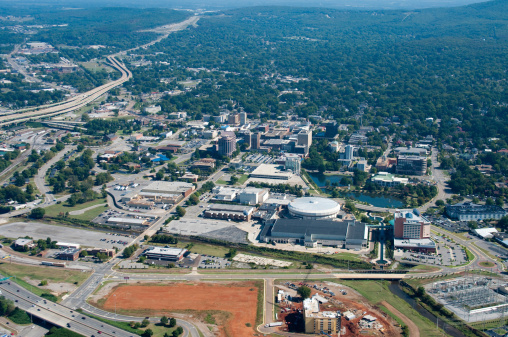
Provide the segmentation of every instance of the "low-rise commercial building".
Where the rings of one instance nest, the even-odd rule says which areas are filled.
[[[149,224],[148,220],[144,219],[127,218],[115,217],[111,217],[107,219],[107,224],[110,225],[118,226],[127,228],[134,227],[145,227]]]
[[[144,252],[144,255],[148,258],[146,259],[159,260],[172,261],[177,262],[183,260],[184,256],[187,251],[186,249],[174,248],[170,248],[154,247]]]
[[[213,204],[208,207],[203,213],[205,218],[221,219],[225,220],[246,221],[250,221],[254,211],[253,207],[225,204]]]
[[[402,184],[407,184],[409,180],[407,179],[409,178],[400,178],[386,172],[379,172],[379,173],[371,178],[371,181],[381,186],[391,187],[394,186]]]
[[[502,208],[502,207],[494,205],[485,205],[475,204],[471,202],[465,202],[452,205],[446,205],[446,212],[449,217],[456,220],[465,221],[475,221],[489,219],[500,219],[504,216],[507,215],[507,211]]]
[[[80,249],[74,248],[69,248],[59,252],[56,256],[57,259],[71,261],[76,261],[79,257]]]
[[[243,204],[253,205],[260,204],[264,202],[268,199],[269,194],[268,190],[258,188],[248,187],[244,189],[238,194],[239,202]]]
[[[161,194],[179,194],[186,198],[189,195],[194,191],[195,187],[192,183],[180,182],[174,182],[158,181],[152,183],[140,191],[143,192],[147,195],[151,193],[154,195]]]
[[[289,180],[294,174],[290,171],[285,171],[284,168],[278,165],[264,164],[260,164],[255,170],[250,173],[250,177],[253,178],[275,179],[280,180]]]
[[[192,164],[191,168],[197,168],[201,170],[210,170],[214,169],[216,164],[216,160],[212,158],[204,158],[202,159],[197,161]]]

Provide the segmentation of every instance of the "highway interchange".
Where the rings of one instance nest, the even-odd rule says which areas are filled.
[[[387,274],[360,274],[337,270],[329,270],[319,273],[288,274],[284,273],[256,274],[249,273],[211,274],[200,274],[195,270],[188,274],[160,274],[119,272],[112,268],[120,261],[121,250],[113,259],[106,263],[77,267],[85,269],[93,268],[93,274],[72,293],[59,304],[44,300],[10,280],[0,283],[1,294],[15,302],[19,307],[33,315],[42,318],[86,336],[95,336],[99,334],[107,336],[132,336],[132,334],[76,312],[78,308],[94,315],[120,321],[139,321],[143,318],[120,315],[104,311],[92,306],[86,302],[90,295],[105,281],[121,281],[128,277],[129,282],[146,281],[162,282],[179,281],[195,281],[221,279],[232,280],[259,279],[265,282],[264,324],[273,322],[273,285],[275,279],[321,279],[325,278],[348,279],[387,279]],[[90,91],[76,96],[64,102],[44,106],[32,110],[26,109],[10,114],[0,114],[0,126],[53,116],[74,111],[92,102],[110,90],[129,80],[133,74],[113,55],[107,59],[121,74],[120,78]],[[454,268],[443,267],[438,271],[423,273],[417,275],[399,274],[389,274],[388,279],[401,279],[411,277],[430,277],[438,275],[456,273],[467,269],[492,270],[482,267],[479,263],[483,261],[489,261],[496,264],[499,272],[504,271],[504,265],[493,259],[481,250],[472,246],[465,239],[433,225],[433,231],[453,238],[456,242],[469,248],[475,257],[468,265]],[[45,184],[44,178],[48,169],[68,151],[72,151],[73,147],[68,146],[40,169],[34,181],[40,192],[46,196],[41,205],[48,206],[57,202]],[[439,191],[438,196],[421,209],[425,210],[439,199],[445,200],[449,195],[446,190],[446,178],[441,170],[437,169],[437,149],[433,149],[432,160],[432,178],[436,183]],[[195,337],[211,335],[209,329],[197,329],[193,323],[177,318],[177,323],[184,328],[184,337],[190,336]],[[145,235],[154,235],[172,212],[168,212],[145,231],[138,236],[131,244],[140,243]],[[196,23],[200,17],[194,17],[171,27],[165,33],[170,33]],[[0,176],[6,175],[25,160],[28,155],[27,151],[19,156],[10,167],[3,171]],[[11,258],[16,263],[37,265],[41,262],[16,255]],[[391,211],[391,210],[357,204],[358,208],[369,211]],[[115,182],[120,183],[130,181],[136,177],[130,176],[117,176]],[[207,180],[214,182],[221,178],[224,172],[219,170]],[[178,158],[175,162],[183,162],[189,159],[192,154],[186,154]],[[15,216],[26,212],[29,210],[20,210],[6,216]],[[259,327],[259,331],[269,333],[270,329]],[[168,35],[165,35],[145,46],[155,43]],[[38,140],[39,134],[33,138],[32,145]],[[6,256],[6,252],[0,251],[0,256]],[[57,199],[62,202],[66,197]],[[110,204],[110,208],[115,208],[114,204]],[[198,188],[204,183],[200,182]]]

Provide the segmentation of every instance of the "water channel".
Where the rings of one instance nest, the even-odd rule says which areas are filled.
[[[398,281],[392,281],[390,284],[389,289],[392,293],[405,301],[415,310],[420,314],[432,322],[437,323],[440,328],[448,335],[454,337],[466,337],[463,333],[454,327],[439,319],[433,314],[428,311],[419,304],[412,298],[408,295],[401,289]],[[420,335],[423,336],[421,332],[420,331]]]

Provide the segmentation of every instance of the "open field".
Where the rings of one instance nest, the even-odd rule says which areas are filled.
[[[51,217],[56,217],[63,213],[76,211],[84,209],[93,206],[101,204],[107,203],[107,200],[100,198],[102,199],[97,199],[86,203],[80,204],[75,205],[77,206],[71,207],[67,206],[63,203],[50,206],[45,208],[46,214],[44,215]],[[103,207],[98,207],[91,210],[92,211],[99,209],[105,210]],[[79,218],[79,215],[69,215],[70,217]],[[88,212],[86,212],[81,215],[84,215]]]
[[[420,336],[442,336],[442,333],[436,328],[434,323],[422,316],[413,309],[411,307],[407,302],[390,292],[388,288],[388,281],[356,281],[340,280],[340,283],[348,286],[356,290],[373,304],[380,304],[384,301],[395,308],[397,310],[402,313],[418,327]]]
[[[27,278],[38,281],[47,280],[50,282],[58,282],[73,283],[78,282],[79,285],[90,276],[90,273],[81,271],[62,268],[55,268],[29,265],[11,264],[5,262],[0,264],[0,273],[10,276],[15,276],[18,278]]]
[[[116,307],[119,312],[141,316],[167,315],[171,316],[170,312],[193,312],[206,321],[213,319],[220,328],[220,336],[254,336],[256,323],[258,295],[260,290],[256,282],[193,283],[172,283],[161,285],[124,285],[117,287],[109,294],[101,305],[103,309],[111,311]],[[250,327],[247,327],[246,323],[250,323]]]

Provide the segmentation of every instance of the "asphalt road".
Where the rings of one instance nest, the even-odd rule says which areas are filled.
[[[56,325],[69,329],[85,336],[98,336],[100,331],[103,336],[135,337],[132,334],[81,314],[62,305],[48,301],[28,291],[11,281],[5,281],[0,284],[0,288],[3,296],[14,301],[16,305],[30,314],[50,322]]]

